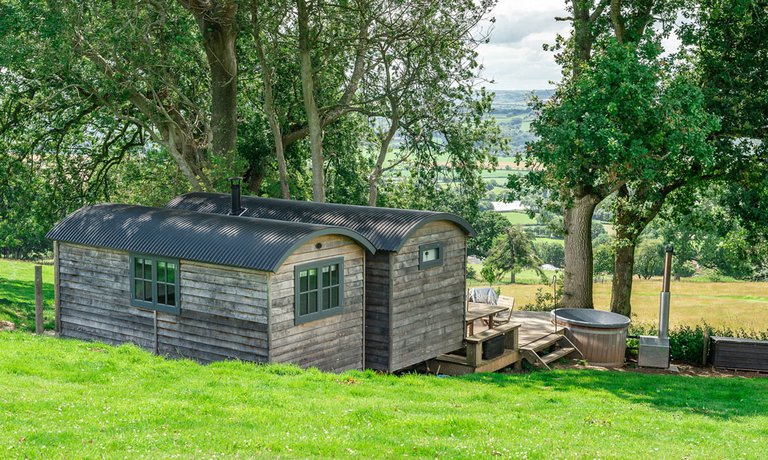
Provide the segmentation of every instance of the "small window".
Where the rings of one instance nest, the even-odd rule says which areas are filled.
[[[178,265],[178,261],[158,258],[149,256],[132,255],[131,272],[131,304],[137,307],[177,314],[180,314]]]
[[[340,313],[343,307],[343,257],[319,262],[301,265],[295,268],[295,323],[298,324],[334,315]]]
[[[438,243],[422,245],[419,248],[419,268],[424,269],[440,265],[443,263],[443,249],[442,244]]]

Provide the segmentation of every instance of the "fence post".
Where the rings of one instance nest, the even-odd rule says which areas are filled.
[[[42,334],[44,330],[43,313],[43,302],[42,279],[42,265],[35,265],[35,314],[36,334]]]

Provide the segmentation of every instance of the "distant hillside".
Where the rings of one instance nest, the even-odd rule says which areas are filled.
[[[529,128],[533,115],[528,103],[533,93],[543,99],[550,98],[554,90],[537,90],[533,91],[521,90],[497,90],[495,93],[491,115],[494,117],[504,133],[508,137],[513,152],[517,152],[524,147],[525,143],[534,139],[534,136],[530,134]]]

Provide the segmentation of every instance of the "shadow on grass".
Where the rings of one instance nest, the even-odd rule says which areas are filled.
[[[514,387],[534,387],[551,391],[555,394],[578,389],[594,392],[606,392],[631,403],[651,406],[659,410],[688,413],[719,419],[727,419],[768,414],[768,378],[750,378],[696,377],[681,375],[665,375],[610,371],[568,370],[548,372],[539,371],[528,374],[477,374],[460,377],[466,381],[482,383],[506,387],[510,390]]]
[[[28,282],[8,279],[0,277],[0,319],[13,322],[17,328],[34,331],[35,313],[35,288],[33,280]],[[54,289],[53,283],[44,283],[43,288],[45,329],[54,329],[53,311]]]

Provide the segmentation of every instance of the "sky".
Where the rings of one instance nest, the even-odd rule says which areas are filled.
[[[568,34],[570,23],[554,21],[556,16],[566,16],[564,0],[500,0],[492,13],[496,20],[490,35],[490,43],[482,45],[478,49],[480,60],[484,67],[483,76],[489,80],[494,80],[495,84],[489,85],[489,89],[496,90],[518,89],[525,90],[554,88],[550,81],[558,81],[560,77],[560,68],[554,61],[554,53],[542,51],[542,44],[554,44],[556,34]]]

